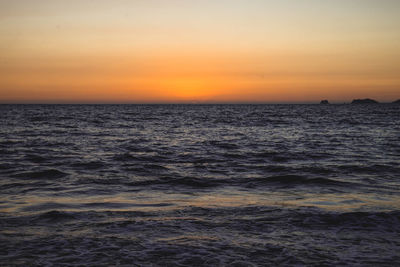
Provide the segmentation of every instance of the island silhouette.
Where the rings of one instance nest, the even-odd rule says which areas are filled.
[[[367,98],[363,99],[353,99],[351,103],[352,104],[380,104],[380,102],[376,101],[378,100]],[[392,102],[382,102],[382,104],[400,104],[400,99],[397,100]],[[324,99],[325,100],[321,100],[320,103],[322,105],[326,105],[331,104],[328,100]],[[345,102],[344,104],[346,104]]]
[[[367,98],[365,99],[355,99],[350,103],[353,104],[378,104],[379,102],[375,100]]]

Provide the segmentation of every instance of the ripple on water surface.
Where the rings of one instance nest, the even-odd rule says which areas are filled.
[[[400,107],[395,105],[356,106],[351,105],[38,105],[0,105],[0,249],[0,266],[29,265],[61,265],[214,266],[259,266],[272,265],[357,266],[400,265],[400,185],[399,181],[400,135]]]

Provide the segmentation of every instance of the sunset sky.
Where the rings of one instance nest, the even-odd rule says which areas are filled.
[[[400,1],[392,0],[167,0],[0,0],[0,103],[121,103],[264,102],[268,103],[305,102],[318,102],[322,99],[328,99],[333,102],[347,102],[355,98],[372,98],[382,101],[393,101],[400,98]]]

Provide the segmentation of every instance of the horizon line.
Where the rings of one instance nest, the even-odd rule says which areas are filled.
[[[311,101],[307,102],[303,101],[295,102],[263,102],[249,101],[215,102],[200,102],[196,101],[184,102],[99,102],[72,102],[74,101],[68,102],[59,101],[49,102],[34,101],[30,102],[16,102],[12,101],[8,102],[1,102],[0,100],[0,105],[295,105],[293,104],[301,105],[321,105],[320,102]],[[329,105],[340,105],[351,104],[351,102],[345,101],[329,101]],[[390,102],[379,102],[375,104],[391,104],[399,100],[395,100]]]

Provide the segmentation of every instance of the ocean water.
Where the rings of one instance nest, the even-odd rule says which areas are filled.
[[[375,105],[0,105],[0,266],[6,266],[212,266],[400,266],[400,105],[379,104]]]

